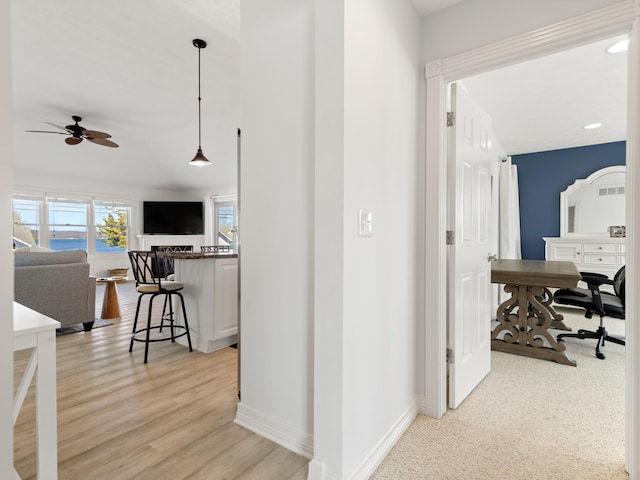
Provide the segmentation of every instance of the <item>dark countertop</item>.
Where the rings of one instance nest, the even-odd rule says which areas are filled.
[[[186,260],[209,259],[216,259],[237,258],[237,253],[208,253],[186,252],[158,252],[157,255],[159,257],[166,257],[170,258]]]

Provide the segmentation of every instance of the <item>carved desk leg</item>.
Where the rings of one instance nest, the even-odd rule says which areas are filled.
[[[571,328],[564,324],[563,319],[564,319],[563,315],[556,312],[552,305],[553,300],[553,296],[551,292],[548,288],[543,288],[543,295],[538,299],[546,308],[553,318],[553,320],[551,323],[551,328],[566,331],[571,331]],[[536,316],[542,315],[542,312],[536,312]]]
[[[495,327],[492,333],[492,349],[496,350],[541,358],[572,366],[576,365],[575,361],[571,360],[564,351],[567,346],[558,342],[548,331],[554,320],[561,320],[550,307],[550,301],[545,301],[545,295],[550,295],[550,291],[545,293],[545,288],[522,285],[506,285],[504,289],[506,293],[511,293],[511,297],[500,305],[497,312],[497,318],[499,325]],[[513,311],[517,308],[517,312]]]

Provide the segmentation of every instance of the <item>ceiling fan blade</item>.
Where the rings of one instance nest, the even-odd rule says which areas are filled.
[[[107,139],[101,138],[92,138],[88,137],[87,140],[100,145],[111,147],[118,147],[119,145]]]
[[[65,138],[65,143],[69,144],[70,145],[75,145],[81,142],[84,139],[72,136],[66,139]]]
[[[65,127],[49,122],[45,122],[47,121],[43,122],[46,123],[50,125],[65,131],[68,132],[73,133],[72,131]]]
[[[26,130],[26,131],[26,132],[37,133],[50,133],[57,134],[70,135],[70,133],[61,132],[49,131],[28,130]]]
[[[82,135],[88,138],[97,139],[104,139],[109,138],[112,136],[110,134],[98,131],[91,130],[87,130],[85,129],[82,133]]]

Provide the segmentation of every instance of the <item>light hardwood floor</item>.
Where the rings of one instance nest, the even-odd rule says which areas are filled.
[[[112,325],[95,329],[89,333],[76,333],[57,337],[58,444],[59,480],[125,480],[136,479],[147,480],[216,479],[303,480],[307,478],[307,460],[233,423],[237,404],[237,351],[231,347],[206,355],[169,342],[151,343],[148,364],[143,364],[144,344],[135,342],[132,355],[127,352],[137,297],[132,283],[118,284],[122,318]],[[15,426],[15,467],[23,480],[35,478],[35,426],[34,389],[33,384]],[[28,352],[16,352],[15,357],[15,377],[19,378],[26,365]],[[96,295],[96,313],[99,318],[104,286],[99,286]]]

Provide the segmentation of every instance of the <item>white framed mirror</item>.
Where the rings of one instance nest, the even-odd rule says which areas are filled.
[[[590,175],[585,179],[578,179],[560,194],[560,236],[578,235],[583,236],[609,236],[609,226],[625,226],[625,206],[626,166],[612,166],[598,170]]]

